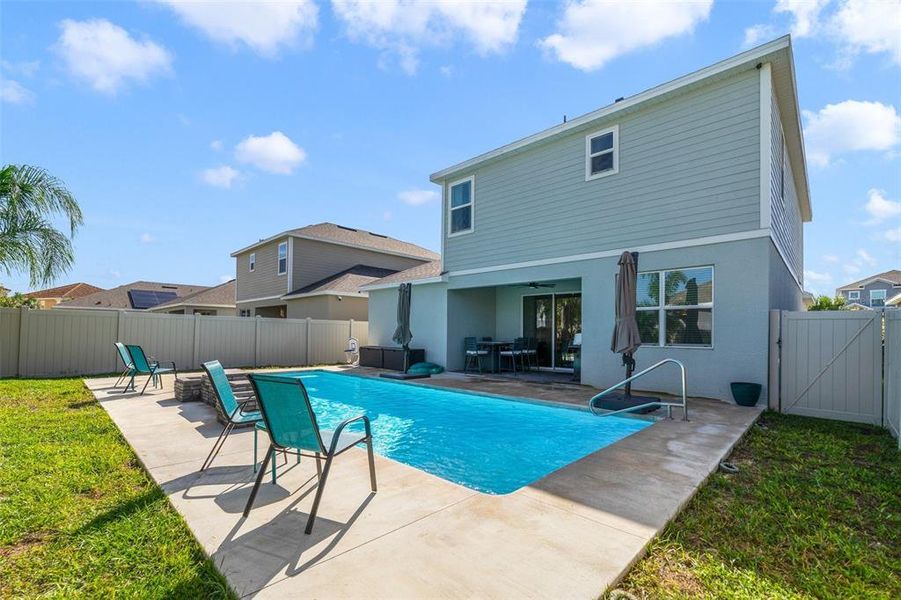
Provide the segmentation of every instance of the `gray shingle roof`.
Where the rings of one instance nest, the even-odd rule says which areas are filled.
[[[435,260],[440,256],[436,253],[417,245],[379,234],[360,229],[352,228],[326,222],[285,231],[233,253],[233,255],[246,251],[255,246],[273,239],[290,235],[322,241],[342,244],[360,247],[368,249],[418,258],[424,260]]]
[[[396,272],[394,270],[363,265],[355,265],[355,266],[293,291],[286,295],[286,297],[303,294],[322,293],[337,293],[350,294],[360,292],[360,287],[371,283]]]
[[[234,307],[236,303],[236,284],[234,279],[219,285],[208,288],[183,296],[179,297],[167,302],[157,305],[153,309],[163,308],[181,305],[202,306],[230,306]]]
[[[133,309],[128,294],[128,290],[145,290],[177,293],[178,298],[208,289],[208,286],[140,281],[136,281],[125,285],[87,295],[82,297],[58,304],[55,308],[100,308]]]
[[[838,290],[842,290],[853,289],[861,287],[866,283],[874,279],[882,279],[890,281],[897,285],[901,285],[901,270],[894,269],[879,274],[873,275],[846,285],[839,287]]]
[[[434,260],[384,277],[371,283],[379,285],[388,284],[399,284],[403,282],[429,278],[441,276],[441,260]]]

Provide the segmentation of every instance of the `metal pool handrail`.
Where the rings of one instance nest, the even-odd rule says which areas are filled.
[[[589,412],[597,416],[608,416],[653,407],[667,407],[667,417],[672,419],[672,407],[682,408],[683,413],[683,420],[688,421],[688,413],[686,397],[686,371],[684,365],[676,359],[666,358],[601,392],[590,399],[588,403]],[[596,412],[594,405],[598,399],[611,393],[622,386],[637,379],[667,363],[673,363],[679,367],[681,374],[681,403],[657,401],[609,412]]]

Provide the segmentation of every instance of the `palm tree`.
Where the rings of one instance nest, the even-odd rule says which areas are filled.
[[[73,265],[74,257],[71,238],[83,221],[81,210],[75,199],[63,182],[40,167],[25,165],[4,165],[0,171],[0,268],[9,274],[15,271],[28,271],[31,286],[47,285],[66,272]],[[60,219],[68,222],[69,236],[55,228],[53,221]]]

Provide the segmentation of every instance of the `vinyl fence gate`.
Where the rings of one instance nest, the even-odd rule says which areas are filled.
[[[872,311],[821,311],[807,312],[771,311],[771,350],[770,389],[779,392],[770,394],[770,408],[783,413],[871,424],[889,428],[896,437],[901,429],[901,310]]]

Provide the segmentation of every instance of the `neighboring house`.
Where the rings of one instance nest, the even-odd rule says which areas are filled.
[[[97,292],[56,305],[56,308],[77,309],[111,309],[134,310],[147,310],[163,303],[210,289],[206,286],[164,283],[144,281],[137,281],[114,288]]]
[[[881,308],[885,306],[893,307],[901,304],[901,270],[894,269],[836,288],[836,295],[844,298],[849,309],[865,310],[875,308]]]
[[[148,309],[152,312],[157,312],[173,314],[216,316],[236,316],[235,295],[236,284],[234,279],[222,284],[178,297],[160,304]]]
[[[638,319],[643,345],[635,354],[641,369],[669,356],[686,364],[690,395],[728,399],[730,381],[767,383],[769,310],[802,310],[803,278],[803,223],[812,219],[790,38],[785,37],[432,174],[431,180],[442,188],[442,263],[408,270],[362,288],[370,294],[369,343],[389,346],[395,326],[397,286],[402,280],[413,283],[411,326],[414,347],[427,349],[426,359],[456,371],[462,369],[464,336],[491,336],[498,341],[523,336],[538,338],[538,361],[542,368],[567,371],[574,365],[571,344],[581,331],[581,382],[604,388],[624,378],[620,357],[609,351],[614,322],[614,289],[618,257],[625,251],[639,251]],[[679,389],[676,370],[666,367],[637,382],[636,388],[674,392]]]
[[[283,232],[236,251],[232,255],[236,260],[236,303],[239,316],[366,320],[368,315],[368,294],[359,288],[386,275],[438,259],[437,254],[424,248],[379,234],[329,223],[321,223]]]
[[[104,291],[103,288],[80,282],[32,292],[24,294],[26,297],[36,299],[40,309],[49,309],[60,303],[79,298],[95,293]]]

